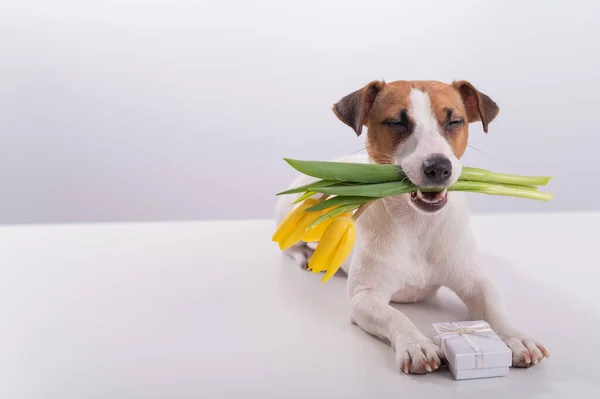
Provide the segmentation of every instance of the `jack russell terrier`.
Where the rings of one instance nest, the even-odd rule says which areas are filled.
[[[440,349],[415,326],[407,316],[391,306],[389,302],[414,303],[434,296],[441,286],[449,287],[465,302],[472,320],[486,320],[513,351],[512,366],[525,367],[538,364],[548,353],[542,345],[513,327],[504,312],[498,292],[481,267],[482,259],[469,223],[469,212],[463,193],[443,191],[435,193],[413,193],[377,200],[357,221],[358,237],[353,252],[341,268],[348,274],[348,288],[352,321],[369,334],[388,340],[396,352],[396,367],[405,373],[423,374],[439,369],[443,355]],[[485,132],[500,110],[496,103],[465,80],[447,84],[435,81],[399,81],[388,83],[374,81],[343,98],[332,107],[335,115],[359,135],[366,125],[366,156],[345,157],[339,161],[398,165],[416,186],[448,187],[456,182],[463,170],[459,160],[465,151],[468,139],[468,123],[480,121]],[[299,243],[285,251],[304,269],[314,249],[314,244]],[[281,196],[277,203],[276,218],[278,224],[290,209],[296,196]],[[301,175],[290,187],[308,184],[315,179]]]

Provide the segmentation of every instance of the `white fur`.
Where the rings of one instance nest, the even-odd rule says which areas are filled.
[[[498,292],[482,270],[480,253],[470,227],[468,208],[462,193],[449,192],[447,206],[433,214],[422,214],[413,207],[408,194],[375,201],[358,220],[358,237],[352,254],[341,268],[348,273],[348,283],[352,320],[366,332],[389,341],[395,349],[398,368],[406,372],[423,373],[434,370],[440,365],[441,350],[415,326],[408,317],[389,305],[390,301],[403,302],[416,302],[434,295],[441,285],[453,290],[465,303],[473,320],[487,320],[513,351],[513,364],[520,366],[535,364],[542,360],[545,349],[513,328],[503,311]],[[396,159],[406,172],[416,165],[420,168],[423,159],[433,154],[444,154],[453,161],[453,184],[460,174],[460,164],[439,132],[430,109],[429,97],[424,93],[413,89],[411,115],[416,122],[416,129],[407,146],[410,150],[400,150]],[[299,244],[287,251],[305,267],[311,252],[305,244]],[[277,224],[291,208],[291,202],[298,196],[281,196],[277,205]],[[338,161],[369,163],[368,156],[357,155],[339,159]],[[301,175],[291,186],[304,185],[315,179]]]
[[[423,162],[429,157],[437,154],[442,155],[450,160],[452,167],[452,174],[448,182],[448,186],[454,184],[458,179],[462,171],[462,166],[458,158],[454,155],[451,147],[442,135],[437,120],[433,114],[431,107],[430,99],[428,94],[418,89],[412,89],[410,93],[410,99],[411,107],[409,110],[409,115],[415,124],[414,130],[410,137],[398,149],[395,158],[395,163],[400,166],[407,175],[411,181],[417,185],[424,185],[422,170]]]

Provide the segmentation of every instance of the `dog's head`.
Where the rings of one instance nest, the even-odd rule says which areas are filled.
[[[460,81],[449,84],[433,81],[400,81],[389,83],[375,81],[343,98],[332,107],[338,118],[360,135],[364,125],[368,128],[366,143],[367,154],[374,163],[399,165],[412,183],[421,187],[439,188],[438,192],[426,193],[419,192],[411,195],[411,203],[421,212],[435,212],[443,208],[447,201],[446,188],[455,183],[463,170],[459,160],[465,151],[468,139],[468,123],[480,121],[486,134],[489,124],[499,112],[498,106],[487,96],[465,81]]]

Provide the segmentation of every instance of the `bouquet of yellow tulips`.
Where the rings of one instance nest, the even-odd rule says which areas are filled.
[[[285,250],[299,242],[318,242],[316,249],[309,262],[308,269],[315,273],[326,272],[321,282],[326,281],[336,273],[352,250],[356,237],[355,221],[372,202],[385,197],[421,191],[439,191],[439,189],[418,187],[410,182],[400,168],[394,165],[359,164],[339,162],[305,161],[284,159],[296,170],[306,175],[320,179],[315,182],[278,193],[277,195],[304,193],[293,204],[297,204],[283,219],[273,236],[273,241],[278,243],[280,249]],[[549,201],[554,195],[538,191],[539,187],[547,185],[552,177],[525,176],[495,173],[483,169],[463,167],[460,179],[446,190],[453,191],[462,191]],[[313,197],[320,193],[319,199]]]

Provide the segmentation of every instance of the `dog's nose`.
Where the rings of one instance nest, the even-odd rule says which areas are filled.
[[[452,173],[452,166],[450,160],[444,156],[438,155],[439,156],[434,156],[426,160],[423,164],[423,173],[426,179],[430,184],[437,185],[441,185],[445,183],[450,177]]]

